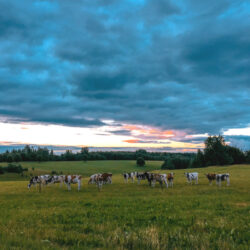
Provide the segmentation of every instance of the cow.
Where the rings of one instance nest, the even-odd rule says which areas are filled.
[[[88,183],[89,184],[95,184],[96,183],[95,180],[96,175],[97,176],[101,176],[101,173],[99,173],[91,175],[89,180]]]
[[[136,175],[137,181],[138,179],[138,183],[139,185],[141,180],[145,180],[146,178],[146,174],[147,172],[142,173],[144,172],[137,172]]]
[[[168,173],[167,176],[167,180],[168,180],[171,187],[173,187],[174,173],[172,172],[170,173]]]
[[[124,178],[124,180],[127,184],[128,183],[128,179],[131,179],[134,184],[134,181],[136,174],[135,172],[130,172],[132,173],[124,173],[122,174]]]
[[[189,173],[185,172],[184,175],[186,176],[187,180],[188,183],[192,184],[193,179],[194,180],[196,185],[197,183],[198,185],[198,173],[196,172]]]
[[[101,173],[100,175],[98,174],[94,176],[94,182],[95,182],[97,186],[99,191],[101,190],[102,186],[104,183],[104,178]]]
[[[71,190],[71,184],[78,184],[78,191],[80,191],[81,187],[81,182],[82,176],[80,175],[67,175],[66,174],[65,179],[64,181],[68,188],[68,190]]]
[[[48,184],[48,180],[50,179],[50,175],[43,175],[39,176],[35,176],[30,179],[30,181],[28,185],[28,189],[30,189],[32,185],[36,186],[36,184],[40,184],[44,186]]]
[[[52,176],[48,179],[47,183],[50,184],[60,183],[60,187],[62,187],[63,182],[65,182],[65,175],[61,175],[57,176],[58,175],[54,175]]]
[[[221,181],[227,181],[227,186],[231,185],[230,184],[230,180],[229,176],[230,177],[229,173],[224,173],[226,174],[216,174],[216,184],[219,186],[221,186]]]
[[[209,181],[209,184],[212,185],[212,181],[215,180],[216,180],[216,174],[214,173],[209,173],[205,174],[205,175]]]
[[[145,175],[147,180],[148,180],[149,186],[152,186],[152,183],[154,179],[154,174],[149,172],[145,172],[144,175]]]
[[[164,182],[166,186],[166,188],[168,188],[167,175],[165,174],[148,173],[145,173],[146,175],[146,179],[147,177],[150,186],[155,187],[156,181],[160,183],[161,188],[164,186],[162,186]]]
[[[105,184],[110,183],[108,184],[112,184],[112,173],[104,173],[100,176],[103,178],[103,183]]]

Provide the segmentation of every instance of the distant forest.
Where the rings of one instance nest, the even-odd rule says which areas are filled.
[[[90,152],[87,147],[82,148],[80,152],[74,153],[70,150],[66,150],[66,152],[60,155],[56,155],[53,151],[46,148],[35,148],[27,145],[22,149],[7,151],[4,153],[0,154],[0,162],[7,162],[9,163],[27,161],[82,161],[105,160],[137,160],[142,157],[145,161],[149,160],[154,161],[164,161],[161,169],[174,169],[195,168],[204,167],[212,165],[224,165],[237,164],[250,163],[250,151],[244,152],[238,148],[226,145],[224,138],[221,136],[209,136],[205,141],[205,147],[203,151],[199,149],[197,153],[179,153],[157,152],[149,152],[143,149],[140,149],[134,152],[122,151],[107,151]]]

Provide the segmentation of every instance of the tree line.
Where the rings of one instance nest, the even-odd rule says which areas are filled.
[[[60,155],[56,155],[53,150],[46,148],[39,147],[37,148],[27,145],[22,149],[7,151],[4,153],[0,154],[0,162],[6,162],[10,163],[14,162],[31,161],[82,161],[105,160],[138,160],[136,165],[140,166],[144,165],[143,161],[151,160],[152,161],[164,161],[161,169],[174,169],[197,168],[215,165],[224,165],[237,164],[250,163],[250,151],[245,152],[236,147],[230,146],[225,143],[225,139],[221,135],[217,136],[210,136],[204,141],[205,147],[203,151],[199,149],[197,153],[180,153],[158,152],[149,152],[143,149],[140,149],[134,152],[126,151],[104,151],[90,152],[88,148],[84,147],[78,152],[74,153],[70,150],[66,150],[66,152]]]
[[[205,146],[204,150],[197,149],[198,151],[194,158],[190,159],[185,157],[181,157],[166,159],[162,165],[162,169],[174,169],[195,168],[199,168],[216,165],[217,166],[236,164],[250,163],[250,151],[243,151],[239,148],[227,145],[223,136],[219,135],[220,136],[209,136],[204,142]]]
[[[39,147],[37,148],[27,145],[22,149],[14,149],[0,154],[0,162],[7,162],[11,163],[13,162],[32,161],[36,161],[40,162],[45,161],[82,161],[105,160],[136,160],[140,157],[147,161],[147,160],[158,161],[164,161],[165,159],[172,158],[184,157],[189,159],[193,159],[196,155],[193,153],[179,153],[157,152],[149,152],[143,149],[140,149],[134,152],[126,151],[102,151],[90,152],[88,147],[83,147],[80,151],[75,153],[70,150],[66,150],[66,152],[60,155],[56,155],[53,150],[49,150],[48,148],[44,147]]]

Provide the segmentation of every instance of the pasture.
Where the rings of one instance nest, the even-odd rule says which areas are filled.
[[[250,249],[250,165],[238,165],[222,167],[214,167],[188,170],[199,172],[199,185],[188,185],[184,176],[184,170],[175,170],[174,188],[160,189],[159,184],[154,188],[149,187],[147,181],[141,181],[140,185],[129,183],[125,185],[121,172],[139,170],[133,161],[100,161],[98,162],[58,162],[36,163],[22,163],[22,167],[28,167],[30,172],[39,173],[49,173],[53,170],[65,173],[80,174],[84,175],[81,192],[77,192],[77,187],[72,185],[72,191],[67,191],[65,184],[61,189],[58,184],[44,187],[40,194],[36,188],[27,189],[27,181],[13,174],[0,175],[0,245],[2,249]],[[87,185],[89,175],[97,172],[110,172],[114,173],[112,185],[104,185],[100,193],[94,185]],[[230,173],[231,186],[227,187],[224,182],[220,188],[214,184],[210,187],[204,174],[208,172]],[[166,173],[170,171],[158,171],[162,162],[148,162],[144,170]],[[34,171],[29,169],[35,167]]]

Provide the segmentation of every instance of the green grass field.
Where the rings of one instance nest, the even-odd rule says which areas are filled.
[[[84,175],[82,191],[78,192],[75,185],[69,193],[65,185],[61,188],[57,185],[53,185],[43,188],[41,194],[35,187],[28,191],[26,179],[17,175],[5,174],[0,176],[0,249],[249,249],[250,243],[250,165],[238,165],[223,167],[212,167],[194,170],[199,172],[199,185],[188,185],[184,177],[184,170],[175,170],[175,177],[174,188],[162,189],[156,184],[155,188],[150,188],[145,181],[139,185],[130,183],[125,184],[120,173],[138,169],[133,161],[102,161],[100,162],[68,162],[22,163],[22,167],[35,168],[34,173],[56,171],[61,171],[65,174],[70,173]],[[104,185],[100,193],[95,185],[87,185],[87,176],[97,172],[110,172],[114,173],[112,185]],[[228,172],[231,176],[231,185],[227,188],[223,182],[221,189],[214,184],[210,187],[203,173],[214,172],[219,173]],[[158,171],[162,162],[148,162],[145,169]]]
[[[86,162],[80,161],[61,161],[57,162],[22,162],[21,164],[23,168],[29,168],[29,174],[43,174],[47,173],[50,174],[52,170],[59,172],[63,172],[63,174],[80,174],[87,177],[95,173],[101,172],[102,173],[107,172],[111,172],[114,174],[120,174],[124,172],[139,171],[135,161],[90,161]],[[162,161],[147,161],[147,165],[143,168],[139,168],[140,171],[150,171],[155,170],[160,168],[162,164]],[[6,166],[8,163],[0,163],[0,166]],[[6,179],[6,177],[0,175],[0,179]],[[19,177],[11,175],[15,179]],[[32,171],[32,169],[33,168],[36,170]]]

